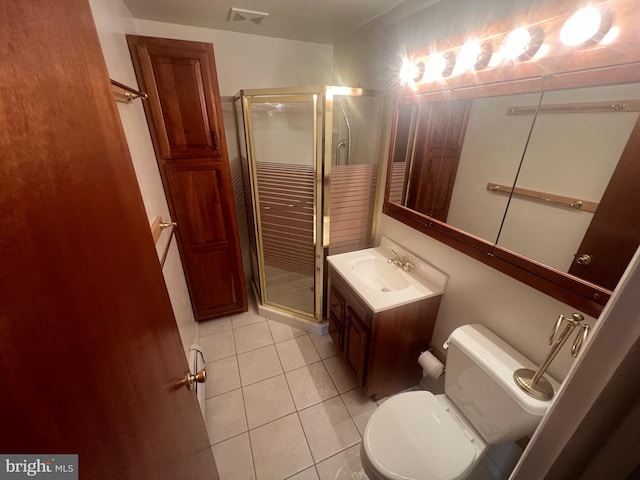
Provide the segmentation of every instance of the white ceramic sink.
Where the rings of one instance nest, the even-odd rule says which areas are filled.
[[[447,285],[448,276],[428,263],[412,254],[383,236],[380,247],[373,248],[329,256],[328,261],[341,276],[359,293],[362,298],[374,312],[383,311],[430,297],[443,294]],[[391,250],[395,250],[401,256],[414,265],[410,272],[406,272],[400,267],[388,261],[395,257]]]
[[[398,291],[407,288],[410,284],[408,278],[396,265],[388,263],[386,257],[381,259],[373,253],[378,253],[374,250],[372,254],[364,250],[362,257],[354,259],[350,263],[352,273],[356,276],[370,288],[374,290],[378,290],[382,292]]]

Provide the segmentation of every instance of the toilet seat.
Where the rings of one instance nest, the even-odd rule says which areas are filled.
[[[387,400],[374,412],[366,426],[362,442],[362,462],[366,470],[375,470],[371,474],[383,479],[398,480],[454,480],[465,477],[487,446],[448,403],[443,395],[435,396],[427,391],[416,391],[399,394]]]

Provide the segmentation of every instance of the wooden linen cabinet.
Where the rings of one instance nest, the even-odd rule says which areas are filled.
[[[198,321],[247,310],[247,300],[231,181],[213,47],[206,43],[127,35],[127,39],[139,85],[149,96],[144,107],[171,215],[178,225],[177,232],[178,245],[195,316]]]

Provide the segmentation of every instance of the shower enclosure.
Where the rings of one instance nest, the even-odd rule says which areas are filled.
[[[321,322],[326,311],[323,301],[328,282],[325,256],[370,247],[372,239],[384,99],[356,88],[334,87],[307,87],[252,90],[242,90],[234,97],[243,174],[244,195],[249,230],[254,288],[262,306],[281,313],[286,317]]]

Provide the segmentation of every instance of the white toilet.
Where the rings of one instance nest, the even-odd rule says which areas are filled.
[[[535,365],[482,325],[473,325],[459,327],[450,335],[445,378],[445,395],[436,395],[422,390],[398,394],[385,401],[373,414],[367,424],[362,438],[361,459],[363,469],[371,479],[416,480],[454,480],[466,478],[483,456],[488,445],[514,441],[529,435],[533,432],[552,401],[543,401],[532,398],[519,388],[513,380],[513,371],[523,367],[536,369]],[[558,384],[552,381],[556,390]]]

